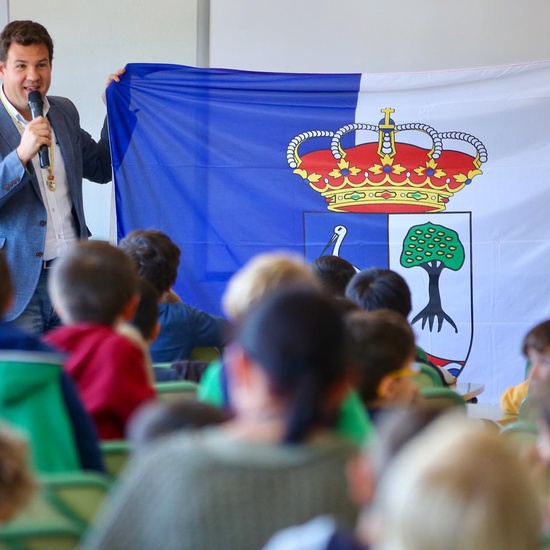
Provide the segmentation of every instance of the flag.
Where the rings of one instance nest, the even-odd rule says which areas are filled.
[[[410,317],[419,344],[438,362],[467,380],[486,384],[482,400],[494,403],[504,388],[523,379],[525,361],[520,352],[522,336],[536,323],[550,316],[548,265],[550,238],[546,201],[549,167],[546,121],[550,119],[550,62],[466,70],[384,74],[290,74],[195,68],[175,65],[129,64],[121,81],[107,90],[119,238],[136,228],[158,228],[168,234],[183,250],[176,291],[188,302],[214,314],[220,311],[220,297],[230,276],[253,256],[265,251],[290,250],[310,261],[323,253],[341,255],[358,268],[389,267],[404,275],[413,293],[413,310]]]

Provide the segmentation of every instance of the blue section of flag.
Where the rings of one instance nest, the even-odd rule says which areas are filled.
[[[305,251],[306,259],[311,262],[321,255],[329,255],[334,254],[347,260],[360,270],[373,267],[389,268],[388,227],[388,214],[365,214],[322,212],[304,212]]]
[[[109,123],[112,146],[119,239],[136,228],[158,228],[168,234],[182,249],[182,261],[176,290],[188,301],[212,312],[219,311],[219,301],[228,278],[250,258],[261,252],[282,249],[303,253],[303,211],[327,212],[324,200],[288,168],[286,148],[295,135],[316,129],[333,131],[354,121],[361,75],[305,75],[194,68],[172,65],[129,64],[121,81],[107,90]],[[300,152],[329,147],[329,138],[320,138],[303,144]]]

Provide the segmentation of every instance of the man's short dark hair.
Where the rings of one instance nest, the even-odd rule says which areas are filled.
[[[49,58],[50,64],[53,60],[53,52],[54,48],[52,39],[45,27],[39,23],[28,20],[12,21],[5,27],[0,35],[0,61],[5,62],[7,58],[8,51],[12,43],[17,43],[23,46],[27,46],[37,44],[43,44],[47,47],[49,54]]]
[[[11,276],[4,250],[0,250],[0,318],[7,311],[8,305],[13,294],[13,285]]]
[[[364,270],[356,274],[350,281],[346,290],[346,297],[353,301],[362,309],[368,311],[373,311],[379,309],[389,309],[400,313],[403,317],[407,318],[411,311],[412,307],[411,295],[409,287],[403,277],[390,269],[373,268]]]
[[[132,259],[137,269],[138,275],[151,283],[156,289],[160,295],[169,290],[176,281],[181,252],[179,248],[166,234],[159,230],[151,229],[147,230],[134,230],[119,242],[119,248]]]
[[[55,263],[49,282],[53,305],[59,304],[72,323],[87,322],[112,326],[137,291],[137,275],[131,259],[117,248],[104,241],[85,241],[77,244]]]
[[[330,294],[338,296],[344,296],[346,287],[349,282],[356,273],[355,269],[351,263],[344,259],[337,256],[328,255],[319,257],[311,263],[311,268],[321,284],[324,290]]]
[[[407,361],[415,357],[415,341],[412,329],[405,318],[397,312],[389,310],[380,309],[375,311],[362,311],[351,313],[345,318],[347,332],[350,342],[350,357],[353,367],[357,369],[359,378],[358,391],[364,403],[368,403],[377,399],[379,385],[384,377],[404,367]]]

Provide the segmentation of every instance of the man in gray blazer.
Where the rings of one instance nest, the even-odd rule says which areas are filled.
[[[89,134],[80,128],[79,115],[75,106],[68,99],[59,97],[46,97],[51,81],[53,42],[46,29],[40,24],[29,21],[14,21],[7,25],[0,36],[0,76],[3,80],[0,99],[0,247],[5,250],[16,287],[14,303],[6,319],[36,333],[41,333],[59,324],[48,297],[47,284],[49,270],[55,260],[76,241],[89,237],[84,217],[82,185],[82,177],[98,183],[108,183],[112,176],[110,151],[106,123],[102,129],[100,142],[95,142]],[[38,91],[44,99],[44,116],[32,118],[28,96],[31,91]],[[46,146],[49,166],[42,169],[38,153],[41,146]],[[118,81],[121,70],[109,76],[108,84],[113,80]]]

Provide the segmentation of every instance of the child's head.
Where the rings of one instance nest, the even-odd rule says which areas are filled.
[[[251,307],[258,302],[268,293],[285,286],[294,285],[319,287],[319,283],[312,272],[299,257],[285,252],[274,252],[261,254],[253,258],[230,279],[222,299],[223,308],[226,314],[233,319],[238,319]]]
[[[13,288],[11,275],[4,251],[0,249],[0,319],[10,307],[13,295]]]
[[[349,283],[346,289],[346,296],[364,310],[368,311],[372,311],[380,309],[389,309],[398,312],[406,319],[410,313],[412,308],[411,295],[410,290],[406,282],[400,274],[388,269],[373,268],[364,270],[356,274]]]
[[[49,290],[52,302],[64,324],[71,324],[85,322],[112,326],[120,318],[127,320],[133,316],[137,300],[136,293],[137,277],[133,263],[122,251],[106,242],[100,241],[84,241],[78,243],[55,263],[49,282]]]
[[[529,379],[530,386],[533,387],[542,382],[550,381],[550,319],[537,325],[528,332],[524,339],[523,346],[523,352],[530,362]]]
[[[360,311],[349,314],[346,318],[346,326],[350,340],[352,361],[358,372],[358,390],[364,404],[382,403],[400,405],[407,405],[414,401],[418,393],[418,389],[412,375],[417,374],[414,368],[415,350],[414,336],[410,326],[404,317],[394,311],[386,310]]]
[[[276,404],[285,420],[286,432],[281,439],[285,442],[292,443],[302,441],[316,428],[330,426],[334,421],[340,398],[339,394],[346,381],[347,367],[345,354],[346,338],[342,316],[329,297],[323,296],[318,290],[303,288],[287,288],[270,294],[245,314],[237,328],[235,342],[227,355],[230,383],[230,391],[237,413],[247,414],[250,402],[258,409],[264,404],[266,395],[268,404]],[[255,380],[255,385],[244,384],[248,379]],[[258,394],[264,401],[257,401]],[[252,374],[243,377],[245,371]]]
[[[147,230],[134,230],[119,242],[119,246],[133,261],[137,269],[138,275],[151,283],[156,289],[160,296],[171,289],[176,281],[181,253],[180,248],[162,231],[154,229]]]
[[[386,470],[403,447],[421,433],[437,419],[448,413],[449,409],[421,402],[405,409],[401,408],[389,410],[377,427],[377,436],[374,442],[369,443],[362,452],[354,456],[348,463],[346,470],[349,492],[352,500],[366,511],[371,503],[379,481]],[[360,522],[358,526],[359,532],[363,535],[363,527],[369,527]]]
[[[346,287],[356,272],[352,264],[346,260],[337,256],[328,255],[330,256],[320,256],[310,264],[311,269],[318,279],[321,285],[326,292],[332,295],[339,296],[344,296]]]
[[[189,399],[168,403],[157,401],[148,403],[141,407],[131,419],[127,431],[127,435],[135,452],[140,452],[158,438],[185,429],[196,429],[223,423],[230,418],[229,413],[223,409],[195,400]]]
[[[159,311],[158,303],[159,295],[157,291],[146,279],[139,278],[137,290],[140,297],[134,317],[130,322],[140,333],[146,342],[151,342],[155,340],[158,335],[160,326],[158,321]]]
[[[8,521],[28,505],[37,489],[37,483],[29,463],[28,447],[25,440],[4,425],[0,425],[0,523]]]
[[[446,415],[430,424],[420,435],[404,446],[385,472],[375,503],[374,510],[381,522],[381,528],[371,546],[376,550],[394,549],[399,550],[457,550],[466,548],[470,550],[485,550],[492,548],[503,550],[533,550],[540,547],[541,509],[538,494],[524,464],[498,433],[463,417]]]

